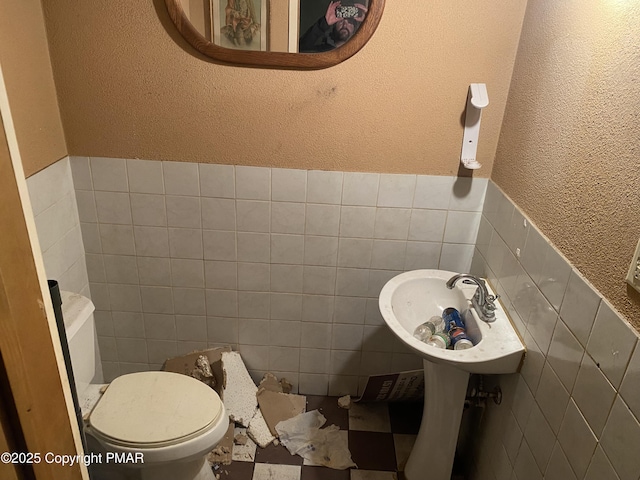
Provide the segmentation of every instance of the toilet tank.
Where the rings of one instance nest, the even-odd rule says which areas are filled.
[[[97,338],[93,313],[95,308],[90,299],[76,293],[61,291],[62,305],[62,311],[67,339],[70,353],[76,388],[79,398],[84,393],[90,383],[103,383],[103,377],[99,350],[97,346]]]

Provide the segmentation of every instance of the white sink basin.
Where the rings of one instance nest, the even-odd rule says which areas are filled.
[[[424,358],[434,363],[448,365],[475,374],[500,374],[517,372],[523,359],[525,347],[501,304],[496,300],[496,320],[490,324],[480,320],[476,312],[471,306],[471,300],[478,286],[460,280],[453,289],[448,289],[445,284],[456,272],[437,270],[416,270],[397,275],[384,286],[379,297],[379,305],[383,318],[396,336],[412,349]],[[440,316],[446,307],[455,307],[463,316],[468,334],[475,346],[466,350],[445,350],[425,344],[413,336],[415,328],[433,316]],[[487,284],[490,294],[495,294]]]

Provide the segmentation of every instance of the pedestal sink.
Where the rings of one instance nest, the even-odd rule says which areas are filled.
[[[419,433],[405,468],[406,480],[450,480],[458,434],[470,374],[501,374],[517,372],[524,357],[525,347],[501,304],[497,303],[494,323],[483,322],[473,308],[471,300],[477,287],[460,281],[452,290],[446,287],[446,281],[458,273],[442,270],[416,270],[397,275],[384,285],[379,297],[379,307],[386,324],[400,340],[423,358],[425,381],[424,411]],[[415,328],[433,316],[440,316],[447,307],[455,307],[464,318],[468,335],[475,346],[466,350],[445,350],[425,344],[413,336]],[[489,294],[495,295],[488,284]]]

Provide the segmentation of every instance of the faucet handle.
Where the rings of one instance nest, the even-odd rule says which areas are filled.
[[[490,295],[487,297],[487,301],[485,307],[486,311],[495,311],[497,307],[496,306],[494,302],[499,298],[500,298],[500,295],[496,294],[498,295]]]

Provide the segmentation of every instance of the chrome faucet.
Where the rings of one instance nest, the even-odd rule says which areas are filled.
[[[459,280],[466,280],[473,283],[478,287],[472,299],[472,304],[481,319],[486,322],[491,322],[495,321],[495,312],[496,306],[494,302],[499,296],[490,295],[487,288],[484,280],[469,274],[456,274],[446,282],[446,287],[452,290]]]

